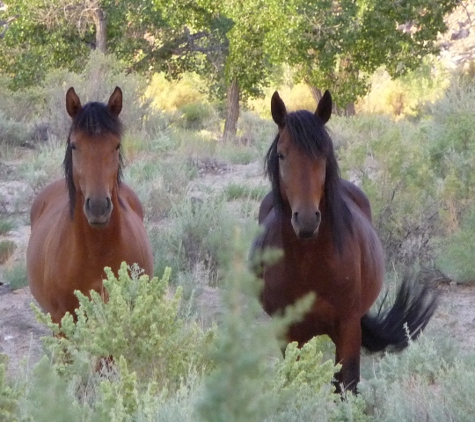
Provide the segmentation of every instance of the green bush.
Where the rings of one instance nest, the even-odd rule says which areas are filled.
[[[252,186],[236,183],[230,183],[225,187],[224,191],[224,195],[227,200],[243,199],[250,199],[258,201],[262,200],[269,191],[269,187],[265,186]]]
[[[168,265],[178,272],[187,271],[193,271],[196,265],[203,265],[209,272],[210,279],[209,284],[214,285],[222,276],[218,270],[224,266],[231,254],[231,246],[227,240],[232,237],[233,229],[238,223],[238,217],[226,207],[226,202],[219,198],[203,200],[197,198],[185,198],[182,202],[175,204],[171,210],[170,217],[174,220],[168,228],[155,230],[151,235],[151,240],[155,255],[155,271],[159,273]]]
[[[40,104],[38,112],[41,116],[45,116],[48,121],[50,135],[54,138],[66,142],[71,122],[70,118],[67,114],[65,106],[65,97],[67,89],[72,86],[78,95],[82,104],[91,101],[107,102],[115,87],[119,86],[123,93],[123,106],[120,117],[129,133],[142,133],[144,120],[154,118],[157,114],[151,107],[150,101],[143,100],[143,94],[146,84],[145,79],[135,74],[127,74],[125,65],[118,60],[112,55],[105,55],[97,50],[92,52],[81,73],[77,74],[60,68],[47,74],[41,89],[43,100]]]
[[[157,220],[168,216],[173,207],[183,201],[188,188],[189,183],[196,175],[196,169],[189,160],[184,159],[178,155],[161,160],[153,160],[147,159],[137,160],[126,167],[125,175],[125,179],[133,188],[138,195],[143,204],[146,211],[147,218],[153,220]]]
[[[456,79],[455,78],[445,97],[431,107],[432,118],[427,128],[431,141],[429,149],[431,164],[438,179],[438,188],[442,203],[442,210],[443,223],[449,233],[457,228],[464,213],[474,204],[475,192],[475,123],[473,119],[473,109],[475,105],[475,86]]]
[[[405,121],[394,122],[389,119],[376,116],[359,116],[351,119],[333,119],[337,124],[338,133],[334,137],[339,148],[338,153],[342,174],[345,178],[355,181],[369,197],[372,208],[373,222],[384,246],[387,258],[389,263],[401,263],[405,265],[429,261],[433,253],[430,239],[442,231],[438,223],[439,213],[439,204],[436,179],[430,161],[428,149],[429,140],[424,128]]]
[[[243,111],[240,115],[237,125],[237,140],[240,144],[248,146],[254,146],[261,150],[266,149],[275,135],[277,130],[275,123],[271,120],[262,118],[254,112],[247,111]]]
[[[462,366],[471,361],[461,360],[461,356],[453,337],[446,335],[446,327],[442,326],[440,321],[433,321],[423,334],[415,341],[410,341],[407,349],[400,353],[387,353],[381,358],[370,356],[362,367],[362,381],[360,385],[360,391],[367,404],[367,411],[376,421],[386,422],[400,420],[429,420],[433,421],[462,420],[451,416],[456,407],[452,408],[447,405],[447,400],[453,400],[463,390],[470,387],[470,382],[461,387],[461,380],[450,387],[446,381]],[[456,384],[460,388],[457,393],[454,389]],[[464,407],[469,403],[459,403]]]
[[[151,99],[154,107],[159,110],[174,111],[188,104],[205,102],[207,98],[205,94],[207,87],[204,81],[197,74],[191,73],[185,73],[180,80],[175,81],[171,81],[167,79],[164,73],[153,74],[152,79],[145,92],[146,97]]]
[[[17,121],[7,117],[0,109],[0,147],[13,146],[20,146],[30,139],[30,134],[27,127],[23,122]]]
[[[0,354],[0,420],[3,422],[13,422],[17,421],[16,415],[17,409],[19,404],[18,401],[21,396],[21,391],[12,387],[6,378],[6,356]]]
[[[31,159],[21,163],[18,168],[20,174],[22,179],[27,182],[32,189],[34,193],[37,193],[48,184],[53,181],[64,177],[64,174],[62,164],[64,158],[66,143],[65,144],[52,141],[40,146]]]
[[[217,144],[215,151],[215,156],[219,159],[223,161],[228,162],[232,164],[248,164],[257,160],[262,160],[263,154],[256,147],[230,143],[221,142]]]
[[[438,248],[436,260],[436,265],[448,276],[455,281],[461,283],[475,283],[475,266],[473,265],[475,254],[475,244],[474,240],[475,222],[475,206],[463,218],[459,228],[452,234],[438,240]]]
[[[357,111],[367,114],[384,114],[399,118],[404,117],[423,117],[426,112],[425,109],[443,97],[444,93],[450,82],[450,78],[448,72],[436,57],[427,56],[423,61],[422,65],[418,68],[397,79],[392,79],[385,69],[381,68],[377,70],[371,79],[371,91],[357,102]]]
[[[88,366],[95,364],[93,359],[106,356],[113,356],[118,362],[123,357],[127,366],[124,371],[132,371],[144,379],[160,381],[161,389],[166,388],[171,393],[176,390],[191,368],[195,368],[199,371],[206,369],[211,362],[203,358],[202,350],[212,337],[212,332],[205,333],[194,323],[187,324],[177,316],[181,295],[181,289],[177,289],[173,298],[167,298],[170,269],[166,270],[161,280],[156,277],[150,280],[147,275],[140,275],[141,271],[135,266],[129,269],[123,262],[117,277],[106,267],[107,278],[103,284],[108,296],[108,302],[104,303],[103,299],[97,292],[91,292],[91,299],[76,291],[80,305],[76,313],[77,323],[68,312],[62,319],[61,326],[52,323],[50,317],[37,312],[37,317],[57,334],[63,333],[65,337],[52,337],[44,340],[55,357],[63,357],[57,365],[61,372],[68,373],[77,369],[67,361]],[[74,372],[69,375],[74,377]]]
[[[183,105],[179,110],[181,114],[181,119],[177,122],[179,127],[182,127],[186,129],[190,129],[197,130],[205,128],[210,125],[208,122],[210,121],[215,113],[213,109],[209,104],[200,102],[196,102]]]
[[[9,233],[11,231],[16,227],[16,223],[11,219],[10,218],[6,218],[0,215],[0,235],[4,235]]]
[[[0,265],[6,262],[13,253],[16,248],[16,243],[10,240],[0,240]]]
[[[21,262],[16,264],[11,267],[4,270],[4,279],[9,285],[12,290],[16,290],[24,287],[28,285],[28,279],[26,266],[24,262]]]

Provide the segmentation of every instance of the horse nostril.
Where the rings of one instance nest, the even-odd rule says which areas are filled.
[[[293,217],[294,220],[297,224],[298,220],[298,212],[294,212]]]
[[[88,211],[90,208],[90,198],[87,198],[85,203],[85,207]]]
[[[111,200],[108,196],[106,199],[106,209],[109,210],[111,209]]]

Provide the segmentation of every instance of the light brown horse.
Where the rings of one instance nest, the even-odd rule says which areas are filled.
[[[394,304],[389,311],[371,315],[367,313],[380,293],[384,275],[384,257],[382,245],[372,224],[370,204],[363,192],[351,182],[341,179],[331,139],[324,125],[331,117],[332,103],[331,94],[327,91],[320,101],[314,114],[303,110],[287,114],[285,105],[277,92],[272,96],[271,108],[273,119],[278,127],[278,133],[266,156],[266,171],[271,181],[272,191],[263,199],[259,212],[259,222],[264,231],[255,241],[250,256],[268,247],[283,249],[283,258],[275,264],[260,263],[257,268],[264,282],[261,298],[265,311],[270,315],[282,312],[286,307],[311,292],[316,293],[316,300],[301,322],[295,323],[288,328],[285,339],[289,342],[297,341],[300,347],[316,335],[327,334],[336,345],[336,363],[343,365],[336,377],[336,388],[355,391],[360,375],[360,350],[362,345],[370,351],[380,351],[389,346],[398,351],[408,345],[407,331],[415,339],[436,310],[436,298],[427,288],[406,282],[402,283]]]
[[[130,264],[137,263],[148,275],[153,276],[153,258],[150,244],[143,222],[143,210],[140,202],[133,190],[121,181],[122,158],[121,153],[121,143],[122,125],[118,117],[122,107],[122,91],[116,87],[107,104],[92,102],[82,105],[73,88],[68,89],[66,96],[66,109],[73,122],[67,142],[64,164],[65,178],[54,182],[45,187],[34,200],[31,210],[31,234],[27,251],[27,266],[30,289],[33,295],[43,309],[51,314],[53,322],[58,323],[67,311],[73,315],[79,303],[73,291],[78,290],[87,295],[92,289],[103,295],[104,266],[110,266],[115,273],[123,260]]]

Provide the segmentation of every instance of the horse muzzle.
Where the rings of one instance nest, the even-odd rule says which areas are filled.
[[[89,198],[85,201],[84,208],[84,212],[89,224],[93,227],[102,227],[107,226],[110,220],[111,215],[113,207],[110,197],[107,197],[103,199],[93,199]]]
[[[319,226],[321,221],[321,214],[319,210],[314,211],[316,212],[294,212],[292,216],[291,223],[297,237],[301,239],[308,239],[313,238],[317,235]]]

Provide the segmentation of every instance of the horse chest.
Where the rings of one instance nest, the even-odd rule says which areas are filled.
[[[271,314],[295,302],[310,292],[316,293],[319,305],[328,308],[335,306],[341,307],[343,303],[348,304],[348,313],[355,304],[354,297],[358,296],[360,285],[357,268],[355,268],[355,260],[348,260],[345,255],[329,254],[319,239],[303,241],[293,237],[293,232],[279,238],[284,255],[278,263],[266,266],[264,273],[264,290],[262,296],[262,300],[266,311]]]

